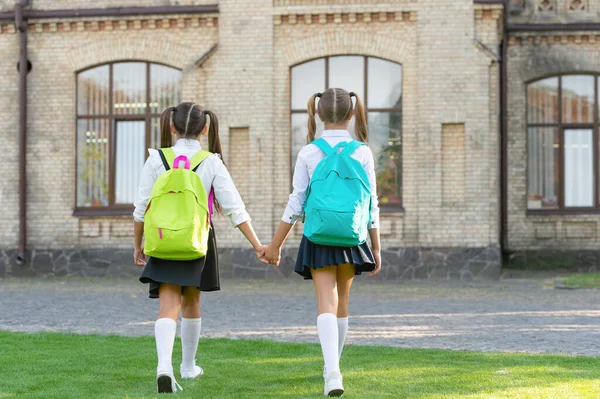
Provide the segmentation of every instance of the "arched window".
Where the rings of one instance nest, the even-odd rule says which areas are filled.
[[[146,148],[151,147],[156,148],[160,146],[160,136],[159,117],[164,108],[179,103],[181,99],[181,71],[167,66],[144,62],[118,62],[95,67],[78,73],[77,78],[77,115],[76,208],[114,211],[119,209],[130,210],[137,192],[139,178],[146,155]]]
[[[293,168],[299,149],[306,144],[307,126],[307,102],[314,93],[321,92],[330,87],[337,87],[356,92],[362,97],[368,110],[369,142],[375,157],[379,197],[382,207],[401,206],[402,190],[402,65],[374,57],[356,56],[336,56],[318,59],[295,66],[291,70],[291,156]],[[318,120],[318,135],[323,129],[323,124]],[[355,124],[352,120],[349,130],[353,134]]]
[[[535,81],[528,85],[527,129],[528,143],[528,209],[535,211],[570,211],[595,210],[600,209],[598,175],[599,170],[598,113],[598,74],[568,74]]]

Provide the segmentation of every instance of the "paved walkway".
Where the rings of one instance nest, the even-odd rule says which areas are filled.
[[[416,348],[436,348],[464,350],[577,354],[600,356],[600,290],[556,290],[541,280],[509,280],[467,283],[449,282],[411,282],[396,284],[370,282],[360,277],[353,288],[348,344],[383,345]],[[34,280],[0,280],[0,329],[15,331],[65,331],[81,333],[136,335],[152,335],[158,302],[147,298],[146,287],[134,281],[119,281],[99,279],[86,279],[61,282]],[[262,281],[224,280],[221,292],[202,294],[203,337],[256,338],[300,342],[316,342],[316,304],[311,283],[300,281],[279,283]]]

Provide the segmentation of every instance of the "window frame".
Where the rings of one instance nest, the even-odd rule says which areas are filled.
[[[600,214],[600,97],[599,88],[600,72],[584,71],[573,71],[564,73],[545,75],[525,82],[525,112],[526,162],[526,187],[525,206],[527,215],[573,215]],[[529,209],[528,204],[530,183],[529,178],[529,149],[530,143],[528,137],[531,128],[553,128],[558,130],[559,144],[559,155],[557,161],[558,173],[559,177],[557,191],[557,197],[558,207],[549,209]],[[574,129],[587,130],[592,130],[593,184],[594,207],[564,207],[565,195],[564,189],[565,185],[565,131]],[[570,123],[564,122],[563,113],[563,80],[564,76],[585,76],[592,77],[594,82],[594,96],[593,121],[589,123]],[[549,78],[558,78],[558,120],[554,123],[529,123],[529,85]]]
[[[151,113],[151,65],[159,65],[171,68],[182,73],[182,69],[165,63],[136,59],[124,59],[105,63],[95,64],[79,70],[75,71],[75,108],[74,151],[75,155],[74,171],[73,216],[131,216],[134,209],[133,205],[123,204],[115,204],[115,186],[116,176],[115,172],[116,154],[115,136],[116,130],[116,122],[121,121],[145,121],[145,148],[150,148],[152,129],[152,119],[161,117],[161,113]],[[96,206],[84,207],[78,206],[78,175],[77,170],[79,154],[78,149],[78,124],[79,120],[108,120],[108,206]],[[146,68],[146,89],[145,98],[146,108],[144,113],[128,115],[115,113],[113,93],[114,87],[114,65],[123,63],[144,63]],[[79,99],[79,85],[78,78],[81,73],[103,66],[109,66],[108,109],[108,114],[94,115],[80,115],[78,103]],[[146,159],[149,154],[145,154]]]
[[[366,118],[368,122],[368,112],[387,113],[400,113],[402,117],[402,133],[404,133],[404,115],[403,111],[404,99],[404,64],[381,57],[361,54],[350,53],[330,55],[308,59],[289,67],[289,138],[289,160],[290,186],[293,179],[293,171],[291,166],[293,162],[293,133],[292,116],[295,114],[308,114],[308,109],[292,109],[293,97],[293,93],[292,88],[293,84],[292,77],[292,70],[297,67],[307,63],[319,60],[324,60],[325,64],[324,68],[325,80],[325,90],[329,88],[329,62],[330,58],[343,57],[362,57],[364,64],[364,85],[362,98],[364,103]],[[368,76],[369,71],[368,66],[370,58],[386,61],[401,66],[401,82],[402,86],[401,95],[402,100],[399,108],[376,108],[370,109],[368,106]],[[401,202],[388,205],[379,203],[380,211],[386,213],[393,213],[404,212],[404,180],[399,195]],[[402,136],[402,152],[404,152],[404,142]],[[402,165],[404,164],[404,159],[402,156]]]

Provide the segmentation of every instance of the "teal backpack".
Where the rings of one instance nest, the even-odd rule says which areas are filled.
[[[348,142],[341,142],[333,148],[322,138],[311,142],[324,152],[326,156],[317,166],[313,174],[307,192],[307,198],[305,206],[305,218],[304,235],[313,243],[326,246],[353,247],[364,243],[367,238],[370,219],[371,194],[370,185],[366,172],[360,162],[351,157],[352,153],[365,144],[355,140]]]

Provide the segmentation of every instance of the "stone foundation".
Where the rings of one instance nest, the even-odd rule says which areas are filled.
[[[378,279],[395,281],[401,280],[443,279],[448,280],[495,279],[499,277],[501,268],[500,250],[495,246],[485,248],[410,248],[386,249],[382,251],[382,272]],[[141,269],[132,263],[132,251],[119,249],[91,249],[89,250],[36,250],[29,252],[27,256],[28,262],[19,266],[15,260],[16,250],[0,250],[0,277],[134,277],[140,275]],[[281,265],[277,268],[262,264],[255,257],[253,251],[246,249],[219,249],[219,260],[220,274],[222,278],[282,279],[299,278],[293,271],[297,250],[291,248],[283,250]]]
[[[595,272],[600,271],[600,250],[539,250],[535,251],[519,251],[510,254],[504,264],[506,268],[514,269],[537,270],[566,270],[574,272]]]

